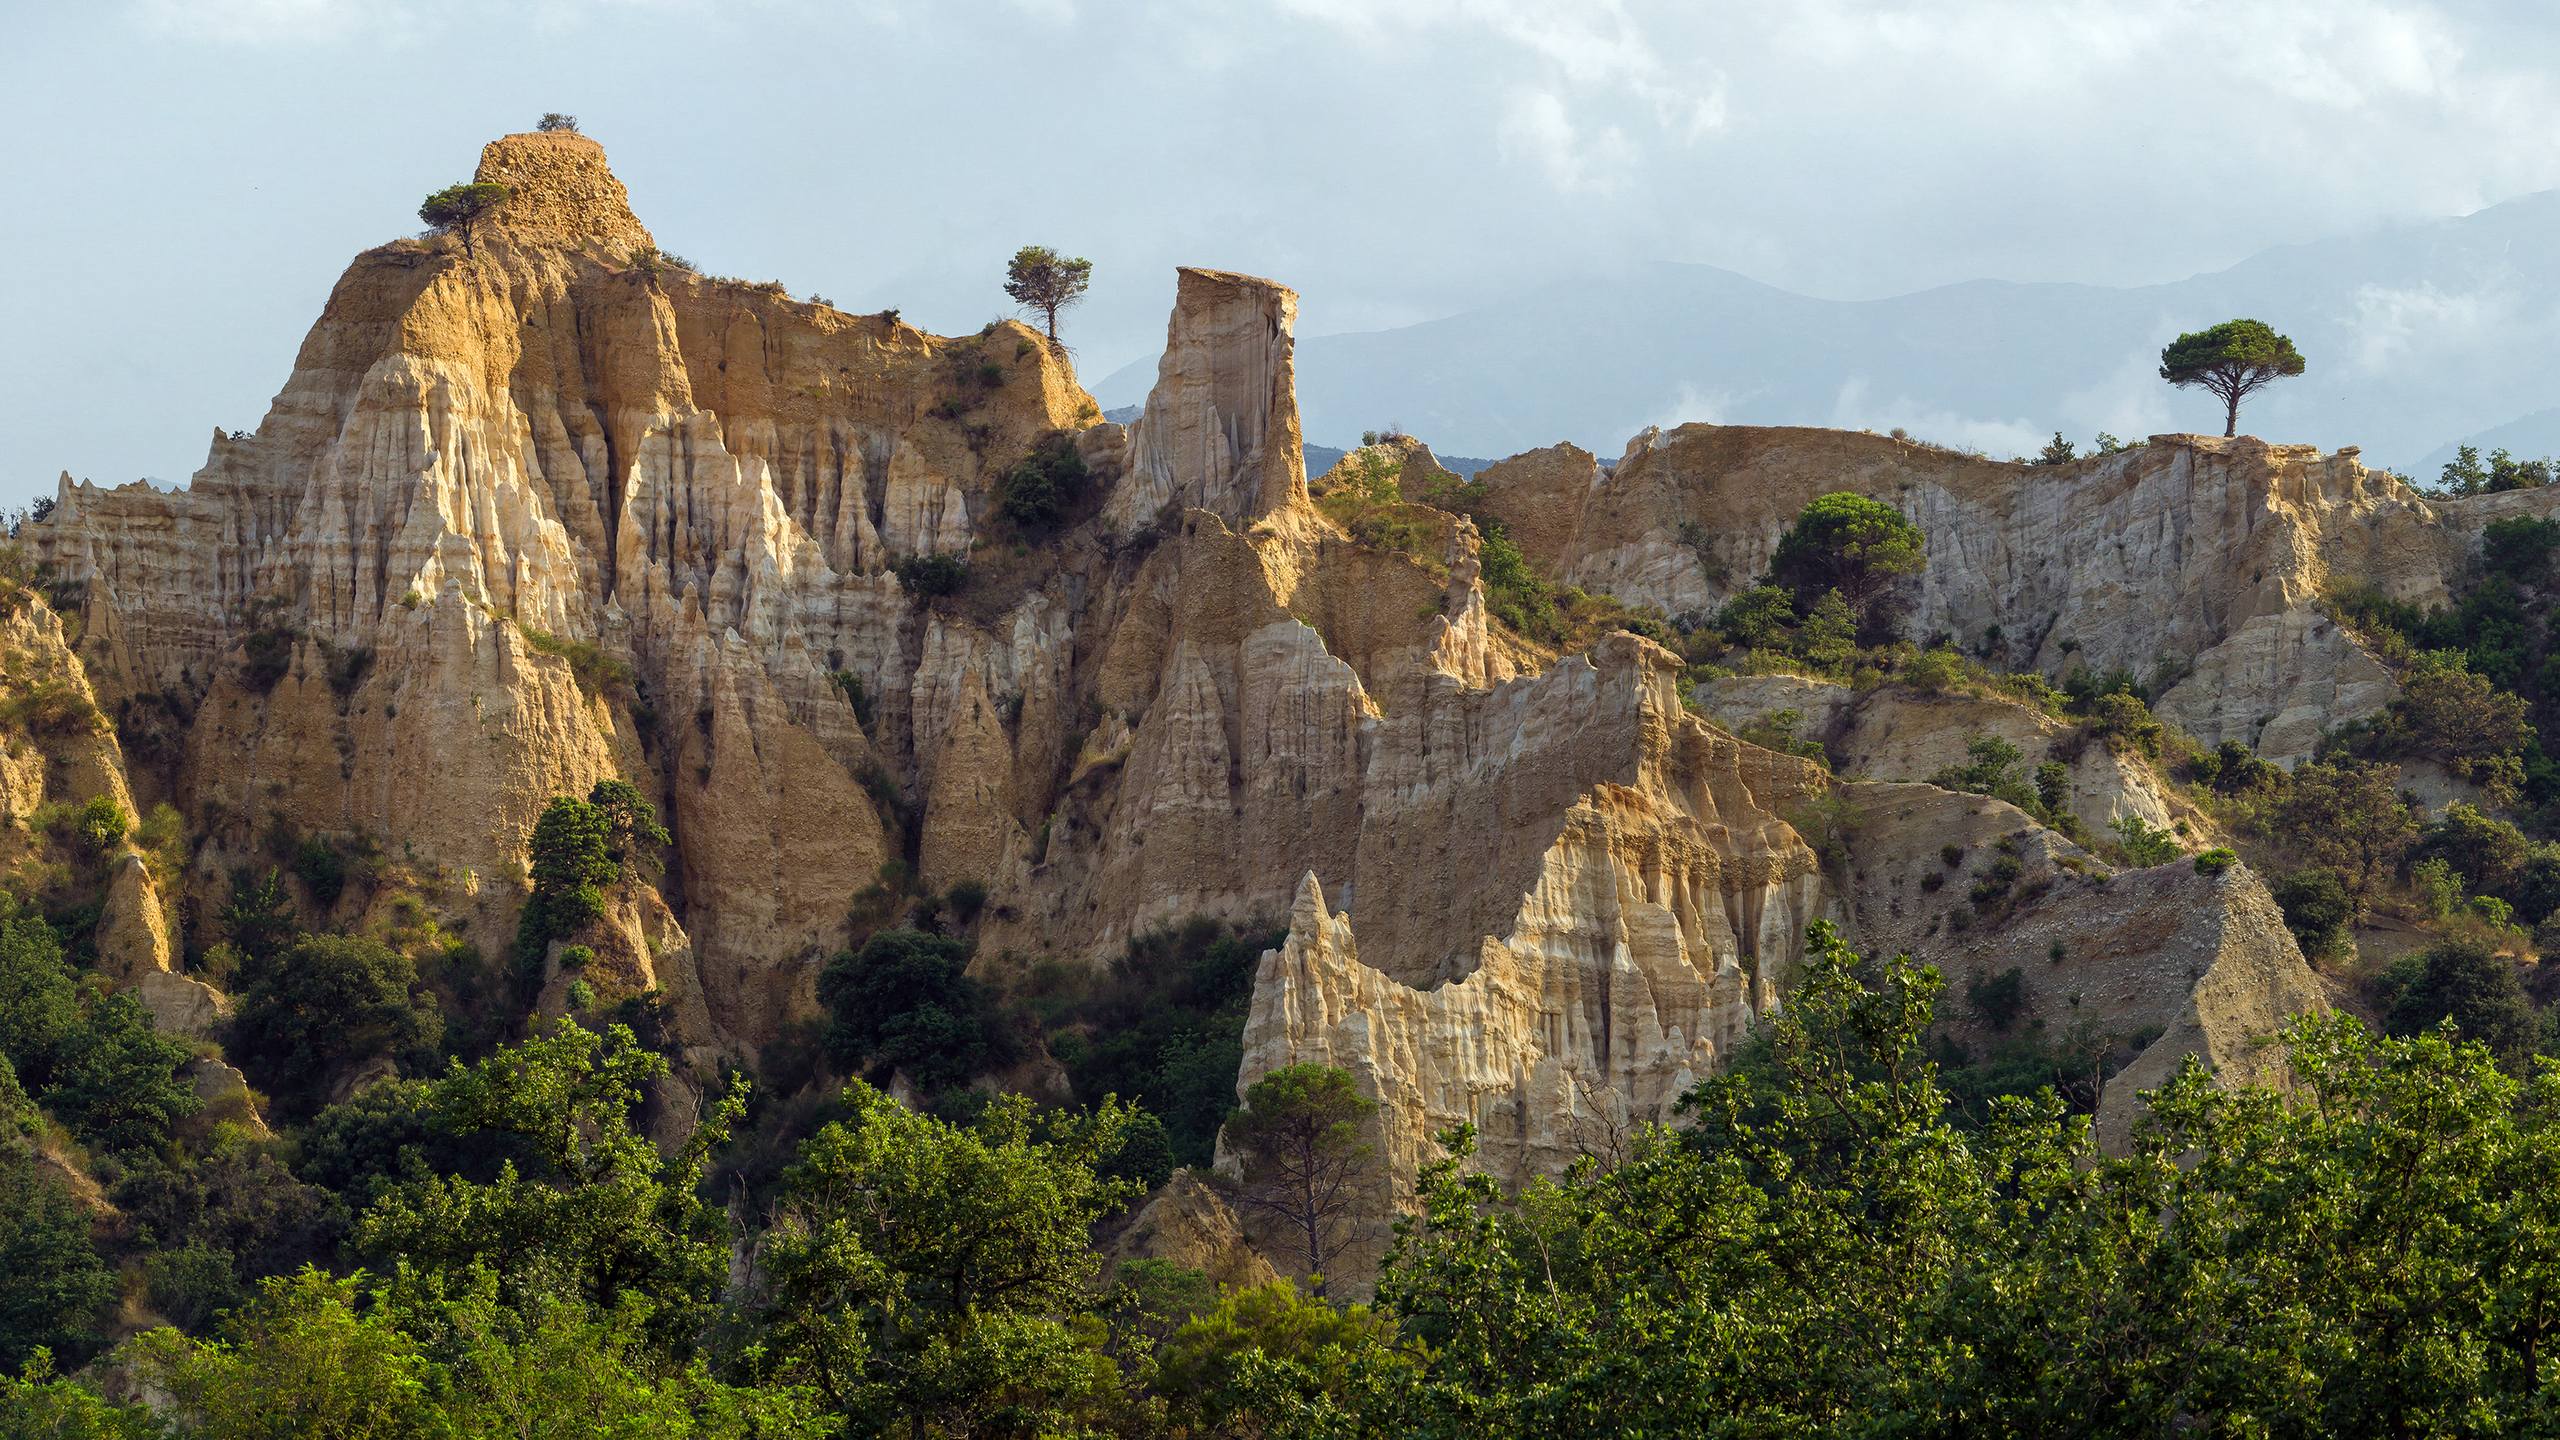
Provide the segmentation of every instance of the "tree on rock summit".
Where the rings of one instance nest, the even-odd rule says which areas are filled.
[[[2268,325],[2253,319],[2234,319],[2200,332],[2183,334],[2162,350],[2159,376],[2179,389],[2197,385],[2222,398],[2226,406],[2226,437],[2236,434],[2237,412],[2242,399],[2278,379],[2301,375],[2307,365],[2289,337],[2276,334]]]
[[[1048,338],[1054,344],[1057,340],[1057,312],[1081,301],[1090,283],[1092,263],[1089,259],[1065,257],[1045,246],[1023,246],[1009,262],[1004,291],[1023,308],[1043,314]]]
[[[438,232],[458,233],[464,241],[467,255],[474,254],[474,226],[510,197],[509,187],[495,183],[482,182],[451,185],[430,194],[422,204],[418,212],[420,219]]]

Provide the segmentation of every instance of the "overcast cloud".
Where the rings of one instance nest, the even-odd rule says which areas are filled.
[[[340,268],[357,249],[411,229],[419,196],[470,171],[481,142],[558,108],[603,142],[660,241],[717,272],[758,276],[952,332],[999,313],[1002,258],[1033,240],[1096,260],[1093,301],[1067,325],[1089,379],[1154,349],[1179,262],[1251,269],[1297,286],[1307,334],[1398,325],[1479,305],[1511,288],[1658,259],[1712,263],[1815,296],[1865,298],[1971,277],[2142,283],[2218,268],[2272,245],[2471,209],[2560,184],[2560,23],[2545,4],[2327,0],[1681,0],[1661,4],[1486,0],[762,0],[92,0],[0,0],[0,117],[8,122],[0,271],[0,505],[49,488],[53,474],[180,480],[201,463],[211,428],[255,425]],[[2495,296],[2374,294],[2374,333],[2356,364],[2389,365],[2460,328],[2499,325]]]

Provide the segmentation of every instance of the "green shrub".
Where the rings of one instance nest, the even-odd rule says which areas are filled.
[[[934,554],[903,557],[891,566],[902,587],[911,594],[927,597],[943,596],[956,593],[966,586],[971,575],[966,560],[952,555]]]
[[[912,930],[890,930],[872,936],[859,951],[839,954],[820,974],[817,996],[831,1017],[823,1040],[830,1058],[850,1071],[901,1072],[927,1094],[960,1087],[979,1075],[1011,1063],[1016,1050],[1012,1038],[982,987],[966,973],[969,952],[960,941]]]
[[[86,802],[76,814],[73,830],[81,844],[95,855],[105,856],[119,847],[132,828],[132,817],[111,797],[100,795]]]
[[[2084,707],[2086,734],[2153,759],[2160,757],[2166,728],[2153,717],[2149,708],[2139,695],[2126,690],[2112,690],[2092,697]]]
[[[1977,977],[1969,981],[1966,988],[1967,1001],[1978,1020],[1996,1031],[2006,1031],[2013,1027],[2025,1008],[2027,1002],[2025,974],[2020,968],[2012,967],[1996,976]]]
[[[2151,825],[2137,814],[2128,812],[2112,821],[2110,825],[2129,865],[2138,868],[2147,868],[2168,863],[2183,853],[2176,837],[2172,832]]]
[[[290,670],[298,633],[292,629],[273,626],[262,626],[248,633],[242,643],[242,679],[250,690],[262,696],[271,692]]]
[[[303,881],[318,904],[324,909],[334,905],[343,892],[348,874],[347,861],[334,844],[318,835],[305,836],[294,849],[291,870]]]
[[[998,511],[1017,528],[1034,536],[1048,534],[1083,503],[1091,487],[1091,475],[1071,433],[1060,431],[1044,436],[1023,459],[1002,473],[997,480]]]
[[[2231,869],[2237,862],[2238,858],[2235,852],[2226,847],[2215,847],[2199,853],[2194,857],[2194,868],[2199,875],[2219,875]]]
[[[2340,957],[2352,947],[2352,926],[2357,914],[2356,902],[2344,878],[2334,869],[2315,866],[2297,870],[2278,879],[2271,892],[2304,954],[2315,959]]]
[[[0,698],[0,728],[20,728],[39,738],[54,738],[101,733],[108,728],[108,719],[89,698],[67,679],[52,678],[21,683],[12,677],[8,695]]]
[[[408,956],[372,939],[312,934],[277,956],[248,964],[231,1035],[234,1060],[289,1113],[310,1114],[335,1079],[362,1063],[383,1058],[423,1065],[442,1036],[442,1016]]]
[[[2449,1019],[2466,1039],[2479,1041],[2504,1060],[2516,1064],[2530,1054],[2540,1037],[2542,1024],[2520,982],[2514,964],[2474,941],[2449,941],[2395,961],[2376,984],[2376,997],[2385,1011],[2385,1029],[2393,1035],[2416,1035]]]

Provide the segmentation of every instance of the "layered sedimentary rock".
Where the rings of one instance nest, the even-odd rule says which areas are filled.
[[[166,751],[135,770],[184,809],[198,847],[185,883],[196,914],[216,912],[235,866],[266,863],[280,834],[389,855],[442,922],[500,954],[526,892],[527,837],[549,798],[623,778],[655,802],[675,837],[663,871],[615,888],[580,975],[545,969],[541,1004],[655,992],[696,1073],[753,1054],[811,1013],[817,970],[865,926],[934,894],[981,887],[977,964],[995,978],[1042,959],[1101,963],[1145,931],[1195,917],[1292,924],[1256,982],[1240,1084],[1302,1059],[1345,1065],[1378,1099],[1393,1191],[1450,1122],[1480,1126],[1484,1165],[1517,1182],[1655,1119],[1781,997],[1812,919],[1846,920],[1861,943],[1950,945],[1955,900],[1917,887],[1951,834],[2029,855],[2023,895],[1971,928],[1989,956],[2034,950],[2091,859],[1998,803],[1926,787],[1840,783],[1684,711],[1670,653],[1624,633],[1561,660],[1503,630],[1488,612],[1472,520],[1414,506],[1398,551],[1349,536],[1309,498],[1292,381],[1294,295],[1268,280],[1184,270],[1155,392],[1134,428],[1101,423],[1055,347],[1010,322],[954,339],[693,272],[659,253],[591,140],[517,135],[491,144],[479,172],[513,194],[473,235],[391,243],[350,266],[258,431],[221,436],[187,491],[65,485],[33,545],[82,619],[76,659],[59,631],[0,634],[120,712],[162,717]],[[1557,575],[1681,612],[1744,584],[1806,497],[1848,484],[1895,497],[1933,536],[1917,623],[1978,639],[1995,616],[2020,662],[2196,660],[2166,707],[2211,739],[2236,728],[2282,752],[2305,714],[2375,702],[2388,683],[2309,608],[2330,565],[2424,599],[2463,548],[2458,526],[2349,461],[2188,441],[2036,476],[1863,437],[1690,429],[1645,439],[1612,472],[1570,449],[1522,457],[1488,474],[1486,511]],[[2163,1030],[2153,1049],[2235,1063],[2242,1031],[2315,997],[2249,884],[2120,877],[2103,914],[2140,993],[2105,1013]],[[1859,773],[1909,778],[1960,757],[1976,726],[2061,743],[2007,711],[1942,715],[1908,698],[1828,707]],[[0,750],[0,807],[120,791],[120,756]],[[1005,519],[1006,473],[1065,444],[1088,471],[1055,527]],[[138,861],[108,927],[132,984],[157,984],[189,937],[153,933]],[[2083,819],[2169,815],[2168,800],[2090,759]],[[1158,1216],[1166,1233],[1223,1235],[1233,1219],[1194,1194]],[[950,594],[908,589],[947,568],[899,564],[926,555],[966,564]],[[349,889],[332,921],[372,923],[380,900]]]
[[[2074,663],[2167,680],[2159,711],[2208,743],[2235,737],[2288,764],[2307,755],[2324,727],[2378,708],[2394,693],[2389,673],[2323,614],[2318,601],[2335,585],[2366,585],[2410,602],[2442,601],[2494,507],[2429,501],[2354,456],[2241,438],[2165,435],[2124,451],[2047,468],[2005,463],[1872,434],[1767,427],[1686,425],[1639,434],[1612,468],[1570,445],[1513,458],[1479,474],[1498,513],[1529,553],[1561,579],[1678,615],[1709,612],[1764,573],[1782,530],[1814,495],[1848,489],[1895,505],[1928,533],[1928,566],[1912,590],[1911,634],[1942,636],[2057,675]],[[2548,499],[2511,502],[2504,509],[2552,509]]]
[[[2290,1017],[2329,1009],[2329,989],[2308,967],[2261,880],[2243,865],[2210,875],[2183,858],[2150,869],[2113,871],[2003,802],[1919,784],[1859,783],[1842,786],[1845,862],[1840,873],[1851,930],[1870,951],[1901,951],[1940,968],[1954,997],[1973,982],[2020,971],[2026,999],[2011,1032],[2132,1047],[2139,1053],[2105,1085],[2097,1119],[2102,1144],[2120,1145],[2141,1113],[2139,1092],[2159,1086],[2192,1054],[2236,1081],[2274,1078],[2282,1065],[2266,1042]],[[1986,1045],[1999,1038],[1964,1004],[1941,1007],[1956,1039]]]
[[[2125,753],[2023,703],[1960,692],[1932,694],[1893,684],[1868,689],[1787,674],[1729,676],[1698,685],[1693,698],[1705,717],[1731,730],[1776,740],[1775,726],[1784,725],[1787,739],[1819,746],[1842,777],[1894,781],[1925,780],[1970,763],[1973,742],[1987,738],[2017,747],[2017,778],[2028,780],[2047,762],[2064,767],[2062,805],[2090,834],[2101,834],[2127,814],[2164,829],[2183,825],[2200,838],[2210,823],[2139,755]]]
[[[1187,267],[1179,272],[1175,316],[1150,401],[1132,431],[1129,479],[1110,499],[1110,521],[1122,531],[1153,521],[1169,507],[1206,509],[1234,526],[1278,508],[1305,489],[1303,449],[1297,418],[1293,364],[1296,293],[1265,279]]]

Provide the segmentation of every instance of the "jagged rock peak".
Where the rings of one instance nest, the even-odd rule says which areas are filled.
[[[1114,527],[1126,531],[1154,520],[1167,505],[1210,510],[1233,525],[1246,525],[1306,494],[1304,460],[1294,383],[1295,291],[1268,279],[1185,266],[1178,271],[1177,297],[1155,386],[1131,437],[1131,474],[1110,507]]]
[[[584,135],[569,131],[514,133],[489,142],[483,150],[474,182],[506,184],[513,193],[488,223],[519,245],[574,247],[601,245],[627,250],[654,246],[653,238],[630,208],[627,191],[611,170],[602,145]]]

